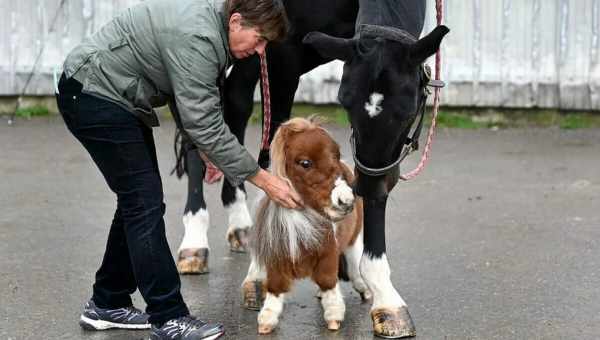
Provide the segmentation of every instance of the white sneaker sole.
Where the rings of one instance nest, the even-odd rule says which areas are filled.
[[[222,332],[217,334],[201,339],[204,340],[214,340],[220,337],[226,333],[224,332]],[[152,336],[147,340],[153,340]]]
[[[151,328],[151,324],[126,324],[116,323],[100,320],[94,320],[82,315],[80,318],[80,324],[84,329],[91,330],[103,330],[116,328],[123,329],[147,329]]]

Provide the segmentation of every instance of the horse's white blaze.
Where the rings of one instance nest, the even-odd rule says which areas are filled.
[[[229,205],[225,207],[225,209],[228,215],[228,219],[229,223],[228,226],[227,235],[237,229],[246,229],[252,227],[252,218],[246,203],[246,195],[243,191],[238,188],[236,188],[235,198],[234,202]]]
[[[353,245],[348,246],[344,252],[344,256],[346,260],[347,264],[347,274],[355,289],[357,291],[360,293],[367,293],[367,299],[369,296],[368,289],[360,273],[360,269],[359,269],[364,247],[363,242],[363,235],[362,231],[361,231]]]
[[[373,118],[379,114],[381,113],[382,109],[381,104],[384,98],[383,94],[377,93],[378,92],[373,92],[369,97],[369,102],[366,102],[364,107],[370,117]]]
[[[321,291],[321,302],[324,312],[324,319],[327,321],[343,321],[345,312],[345,304],[341,292],[339,288],[339,283],[333,288],[326,291]]]
[[[183,216],[183,222],[185,229],[184,237],[178,251],[184,249],[209,248],[207,234],[210,224],[209,212],[205,209],[201,209],[194,214],[190,211]]]
[[[386,255],[384,253],[381,258],[372,258],[366,255],[363,255],[360,263],[360,271],[362,276],[373,295],[373,304],[371,309],[384,308],[397,308],[407,305],[393,286],[390,279],[391,272],[389,266]]]
[[[278,324],[279,317],[283,309],[284,299],[284,294],[279,294],[279,297],[267,292],[265,300],[260,312],[258,316],[258,325],[266,325],[274,327]]]

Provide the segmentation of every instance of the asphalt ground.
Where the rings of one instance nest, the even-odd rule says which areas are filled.
[[[393,283],[409,306],[420,339],[599,339],[600,331],[600,129],[565,130],[551,129],[470,130],[442,129],[437,132],[431,159],[423,174],[409,183],[400,183],[390,196],[387,213],[387,242]],[[149,335],[146,331],[84,332],[76,324],[83,305],[90,296],[94,273],[100,263],[116,201],[85,151],[65,128],[59,116],[50,116],[18,121],[13,127],[0,123],[0,339],[144,339]],[[239,288],[248,267],[246,255],[229,253],[225,238],[227,218],[219,201],[221,187],[214,185],[206,188],[212,225],[209,237],[211,247],[210,274],[182,277],[183,294],[193,314],[226,324],[226,339],[373,339],[369,309],[347,283],[342,286],[348,310],[341,330],[333,333],[326,330],[314,284],[302,280],[288,297],[280,325],[273,335],[257,337],[256,312],[241,309]],[[181,218],[185,201],[186,183],[168,175],[174,162],[172,147],[174,124],[168,120],[154,130],[165,191],[167,235],[174,254],[184,233]],[[343,157],[349,160],[348,128],[329,126],[342,147]],[[252,126],[246,135],[252,154],[257,154],[259,126]],[[414,154],[402,167],[405,172],[418,161]],[[137,292],[133,302],[142,309],[145,304]],[[257,191],[249,187],[251,200]]]

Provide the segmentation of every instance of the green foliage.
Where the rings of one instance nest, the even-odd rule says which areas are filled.
[[[41,116],[45,116],[49,115],[49,111],[47,107],[43,106],[29,106],[31,107],[26,107],[20,108],[16,111],[16,115],[17,117],[21,117],[29,119],[32,117]]]
[[[564,117],[561,121],[559,125],[561,129],[578,129],[585,128],[600,127],[600,120],[598,116],[592,116],[588,114],[572,114]]]
[[[471,129],[494,128],[502,129],[509,128],[548,127],[558,127],[562,129],[575,129],[600,127],[600,114],[580,113],[564,113],[556,110],[524,109],[502,109],[458,108],[445,108],[438,113],[437,126],[441,128],[448,128]],[[321,105],[295,104],[292,109],[292,116],[299,117],[306,117],[315,114],[323,118],[328,122],[348,127],[349,123],[347,115],[342,107],[338,105]],[[262,110],[260,104],[255,104],[253,113],[250,123],[257,124],[261,123]],[[431,121],[431,108],[428,108],[425,120],[425,125],[429,125]]]

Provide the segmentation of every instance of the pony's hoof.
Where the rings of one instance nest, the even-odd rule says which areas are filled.
[[[257,280],[258,281],[248,281],[243,283],[242,287],[243,301],[243,305],[246,309],[253,310],[260,310],[264,301],[266,294],[266,286],[262,282]]]
[[[264,335],[272,333],[275,327],[273,325],[263,324],[259,324],[258,327],[258,332],[260,335]]]
[[[335,320],[331,320],[327,321],[327,326],[328,330],[332,331],[336,331],[340,329],[341,327],[341,321]]]
[[[203,274],[208,273],[208,264],[209,250],[206,248],[195,248],[191,249],[182,249],[178,254],[177,268],[179,273],[183,275],[188,274]]]
[[[248,229],[236,229],[228,233],[227,237],[230,247],[231,252],[246,253],[248,249]]]
[[[396,309],[383,309],[385,308],[376,309],[371,312],[371,316],[373,321],[374,332],[376,336],[384,338],[397,338],[412,337],[416,336],[416,331],[407,307],[404,306]]]

